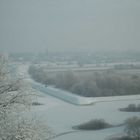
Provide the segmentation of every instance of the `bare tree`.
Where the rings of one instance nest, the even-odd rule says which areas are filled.
[[[7,69],[7,63],[5,57],[2,55],[0,55],[0,140],[41,140],[45,139],[51,135],[53,135],[51,131],[48,127],[44,126],[40,123],[34,119],[32,118],[28,118],[23,115],[27,106],[30,106],[33,98],[33,95],[28,85],[24,85],[26,84],[21,80],[23,79],[16,79],[16,78],[13,80],[10,75],[10,73]]]

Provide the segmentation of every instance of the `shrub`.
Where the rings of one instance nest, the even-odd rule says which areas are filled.
[[[126,126],[125,131],[130,138],[135,138],[135,140],[140,140],[140,118],[136,117],[133,117],[126,120]]]
[[[92,120],[83,124],[77,125],[79,126],[75,126],[72,128],[76,129],[87,130],[96,130],[103,129],[111,127],[111,125],[106,122],[102,119],[94,119],[96,120]]]
[[[124,131],[127,135],[120,137],[116,137],[109,139],[112,140],[140,140],[140,118],[136,117],[132,117],[132,118],[127,119],[125,122],[126,125]]]
[[[124,108],[120,108],[119,110],[121,111],[134,112],[139,112],[140,110],[140,104],[137,105],[137,106],[134,104],[129,104],[128,107]]]
[[[33,102],[32,104],[33,106],[44,105],[41,103],[37,102]]]
[[[123,136],[125,137],[115,138],[109,139],[112,140],[136,140],[127,136]]]

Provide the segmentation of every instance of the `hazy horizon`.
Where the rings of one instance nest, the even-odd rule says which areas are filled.
[[[0,3],[0,51],[11,52],[42,52],[47,50],[52,51],[57,51],[61,52],[68,51],[75,52],[82,51],[105,52],[111,51],[117,52],[136,51],[140,51],[140,43],[139,39],[140,35],[140,20],[139,16],[140,10],[140,1],[138,0],[77,0],[16,0],[1,0]]]

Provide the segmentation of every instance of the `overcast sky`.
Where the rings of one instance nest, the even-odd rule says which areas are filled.
[[[0,0],[0,51],[8,51],[12,52],[27,51],[41,52],[47,49],[51,51],[86,51],[84,50],[93,51],[122,51],[133,50],[140,51],[140,0]]]

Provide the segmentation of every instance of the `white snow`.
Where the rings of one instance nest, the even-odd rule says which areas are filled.
[[[52,87],[45,87],[45,86],[35,82],[32,80],[27,76],[27,82],[31,83],[33,88],[43,96],[39,97],[38,96],[38,101],[44,104],[44,105],[37,106],[33,106],[31,110],[31,113],[50,126],[54,130],[56,134],[59,134],[65,132],[72,131],[72,126],[74,126],[88,121],[92,119],[103,119],[111,124],[120,124],[124,122],[124,120],[130,117],[135,116],[140,116],[140,112],[122,112],[117,109],[124,107],[125,107],[132,103],[136,104],[140,104],[140,95],[125,96],[105,97],[87,98],[78,96]],[[93,140],[91,139],[98,140],[104,140],[113,135],[121,135],[123,131],[124,127],[115,127],[117,128],[113,128],[96,131],[81,131],[73,133],[71,133],[58,137],[55,138],[55,140]],[[56,97],[58,98],[54,98],[54,96]]]
[[[34,114],[45,123],[52,127],[53,130],[58,134],[65,132],[71,131],[73,126],[86,122],[93,119],[104,119],[105,121],[115,125],[123,123],[127,118],[134,116],[140,116],[140,112],[133,112],[135,113],[129,112],[121,112],[117,109],[128,106],[131,103],[139,104],[140,102],[139,100],[118,101],[106,102],[99,102],[95,104],[87,106],[79,106],[73,105],[53,97],[47,95],[43,95],[45,96],[39,98],[38,101],[42,103],[44,103],[44,105],[35,107],[33,107],[32,112]],[[108,137],[114,135],[118,134],[120,135],[123,131],[124,127],[115,127],[117,128],[103,129],[105,130],[95,131],[82,131],[74,133],[67,134],[54,139],[58,140],[92,140],[90,139],[99,140],[103,140]]]

